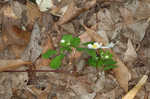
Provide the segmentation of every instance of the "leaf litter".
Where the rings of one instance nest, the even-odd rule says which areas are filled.
[[[148,0],[140,1],[134,0],[130,1],[118,0],[69,0],[68,2],[65,0],[48,0],[42,1],[36,5],[40,0],[36,0],[36,2],[30,2],[33,0],[14,0],[16,1],[7,0],[7,3],[0,2],[0,72],[1,81],[0,84],[0,99],[20,99],[22,98],[27,99],[28,96],[31,99],[109,99],[107,98],[116,99],[134,99],[141,99],[144,97],[150,97],[149,92],[150,83],[148,78],[150,71],[149,67],[150,63],[148,54],[150,50],[149,43],[149,16],[150,3]],[[81,38],[81,42],[95,41],[104,45],[106,45],[110,42],[115,42],[116,44],[113,49],[108,49],[113,55],[115,60],[117,61],[117,68],[104,72],[97,68],[90,67],[86,65],[86,60],[82,59],[89,57],[73,49],[73,53],[67,55],[67,56],[62,63],[66,65],[58,70],[54,71],[48,66],[50,60],[45,60],[41,57],[44,52],[49,49],[58,50],[60,38],[65,34],[72,34]],[[45,72],[37,72],[31,73],[35,70],[42,70]],[[145,89],[140,87],[145,85]],[[137,82],[143,76],[139,83]],[[23,71],[21,72],[14,72],[16,71]],[[52,5],[46,5],[50,3]],[[31,83],[33,79],[33,83]],[[142,82],[142,84],[138,84]]]

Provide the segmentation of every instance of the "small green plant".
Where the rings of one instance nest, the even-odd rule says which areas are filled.
[[[50,67],[54,69],[56,69],[60,68],[63,58],[67,55],[64,53],[69,52],[71,52],[73,47],[74,48],[76,49],[76,50],[84,52],[88,54],[90,58],[88,60],[88,64],[91,66],[96,67],[100,67],[104,69],[105,70],[107,70],[112,69],[118,66],[114,65],[117,63],[113,60],[112,56],[113,57],[111,53],[108,51],[104,51],[100,48],[109,48],[113,46],[114,45],[110,44],[109,45],[104,47],[103,45],[102,47],[102,44],[95,43],[93,42],[89,42],[81,44],[80,43],[80,38],[76,37],[71,36],[73,35],[66,34],[65,36],[64,34],[60,42],[60,49],[58,51],[52,50],[48,50],[41,56],[46,59],[51,58],[52,58],[50,63]],[[51,57],[55,56],[54,57],[54,58]]]

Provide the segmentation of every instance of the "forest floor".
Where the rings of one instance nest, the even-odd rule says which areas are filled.
[[[150,0],[44,0],[36,4],[35,0],[2,0],[0,3],[0,99],[150,99],[150,26]],[[82,43],[94,41],[106,45],[112,42],[116,45],[108,49],[113,56],[113,58],[116,62],[117,68],[112,69],[105,71],[100,68],[91,66],[87,64],[87,60],[89,57],[83,53],[72,48],[73,52],[67,54],[63,60],[60,68],[55,70],[50,67],[49,64],[52,59],[43,59],[42,55],[49,49],[58,51],[60,47],[60,41],[64,34],[70,34],[74,37],[78,37]],[[129,92],[133,91],[133,93]]]

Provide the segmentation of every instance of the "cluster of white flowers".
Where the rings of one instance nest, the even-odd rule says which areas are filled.
[[[96,42],[92,44],[88,44],[88,48],[93,49],[106,48],[110,48],[114,47],[115,44],[111,42],[111,43],[105,46],[102,46],[102,43],[100,43]],[[64,43],[65,43],[65,39],[64,41],[63,39],[59,42]],[[67,45],[70,45],[70,43],[67,43]]]
[[[111,42],[111,43],[106,46],[102,46],[102,43],[98,43],[96,42],[92,44],[88,44],[88,48],[93,49],[106,48],[110,48],[114,47],[115,44]]]

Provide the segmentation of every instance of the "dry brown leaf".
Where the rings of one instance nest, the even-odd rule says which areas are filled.
[[[19,18],[23,17],[22,16],[22,14],[26,9],[25,10],[25,5],[24,5],[17,1],[13,1],[12,3],[11,1],[11,7],[15,15]]]
[[[128,91],[128,82],[131,78],[131,75],[128,69],[125,65],[117,56],[111,49],[110,51],[113,55],[114,56],[114,60],[116,60],[117,64],[118,67],[114,69],[113,70],[114,73],[116,78],[118,81],[121,87],[126,91]],[[87,35],[88,33],[90,37],[97,42],[102,43],[105,45],[106,45],[106,42],[103,40],[104,39],[99,36],[101,35],[98,35],[95,31],[91,29],[86,27],[85,25],[84,28],[86,29]]]
[[[2,8],[1,11],[3,11],[4,15],[4,16],[14,19],[18,19],[18,18],[15,14],[11,7],[12,6],[6,6]]]
[[[135,62],[133,61],[137,58],[137,54],[134,48],[130,39],[128,39],[128,44],[127,45],[128,47],[125,53],[124,57],[124,61],[130,63]]]
[[[126,91],[128,91],[128,82],[131,78],[131,75],[128,69],[124,63],[114,54],[116,53],[112,53],[113,55],[114,57],[115,55],[114,59],[116,60],[117,64],[116,64],[118,67],[114,69],[113,70],[114,73],[117,80],[122,88]]]
[[[61,18],[60,19],[58,23],[59,25],[64,24],[71,20],[83,12],[94,6],[96,4],[96,0],[92,0],[92,1],[86,3],[84,7],[82,8],[77,8],[75,2],[73,2],[75,1],[71,2],[66,11],[64,14],[65,15]]]
[[[134,99],[134,97],[135,97],[137,93],[146,82],[148,78],[148,76],[146,75],[144,75],[135,87],[128,92],[122,99]]]
[[[32,86],[29,88],[28,88],[31,92],[33,94],[38,97],[36,98],[39,99],[48,99],[48,94],[51,90],[51,85],[48,85],[46,89],[43,91],[39,89],[35,88],[37,87]]]
[[[22,66],[23,65],[33,64],[30,62],[26,62],[20,59],[17,60],[0,60],[0,72],[4,71],[9,70],[15,69]]]
[[[123,16],[124,23],[128,25],[128,24],[132,24],[134,21],[132,12],[128,9],[126,8],[119,8],[122,18]]]
[[[3,49],[8,47],[8,48],[13,54],[15,56],[18,58],[19,58],[21,54],[24,50],[28,43],[30,39],[30,32],[26,31],[25,31],[21,29],[17,26],[18,25],[19,25],[18,22],[18,20],[10,19],[9,20],[5,17],[3,20],[3,24],[2,29],[3,27],[2,32],[2,38],[3,46],[2,51]],[[18,24],[17,25],[16,25],[14,24]]]
[[[38,8],[35,4],[29,1],[27,1],[27,6],[26,4],[27,10],[27,16],[28,22],[26,23],[31,24],[33,25],[36,19],[41,17],[41,13],[42,14]]]

